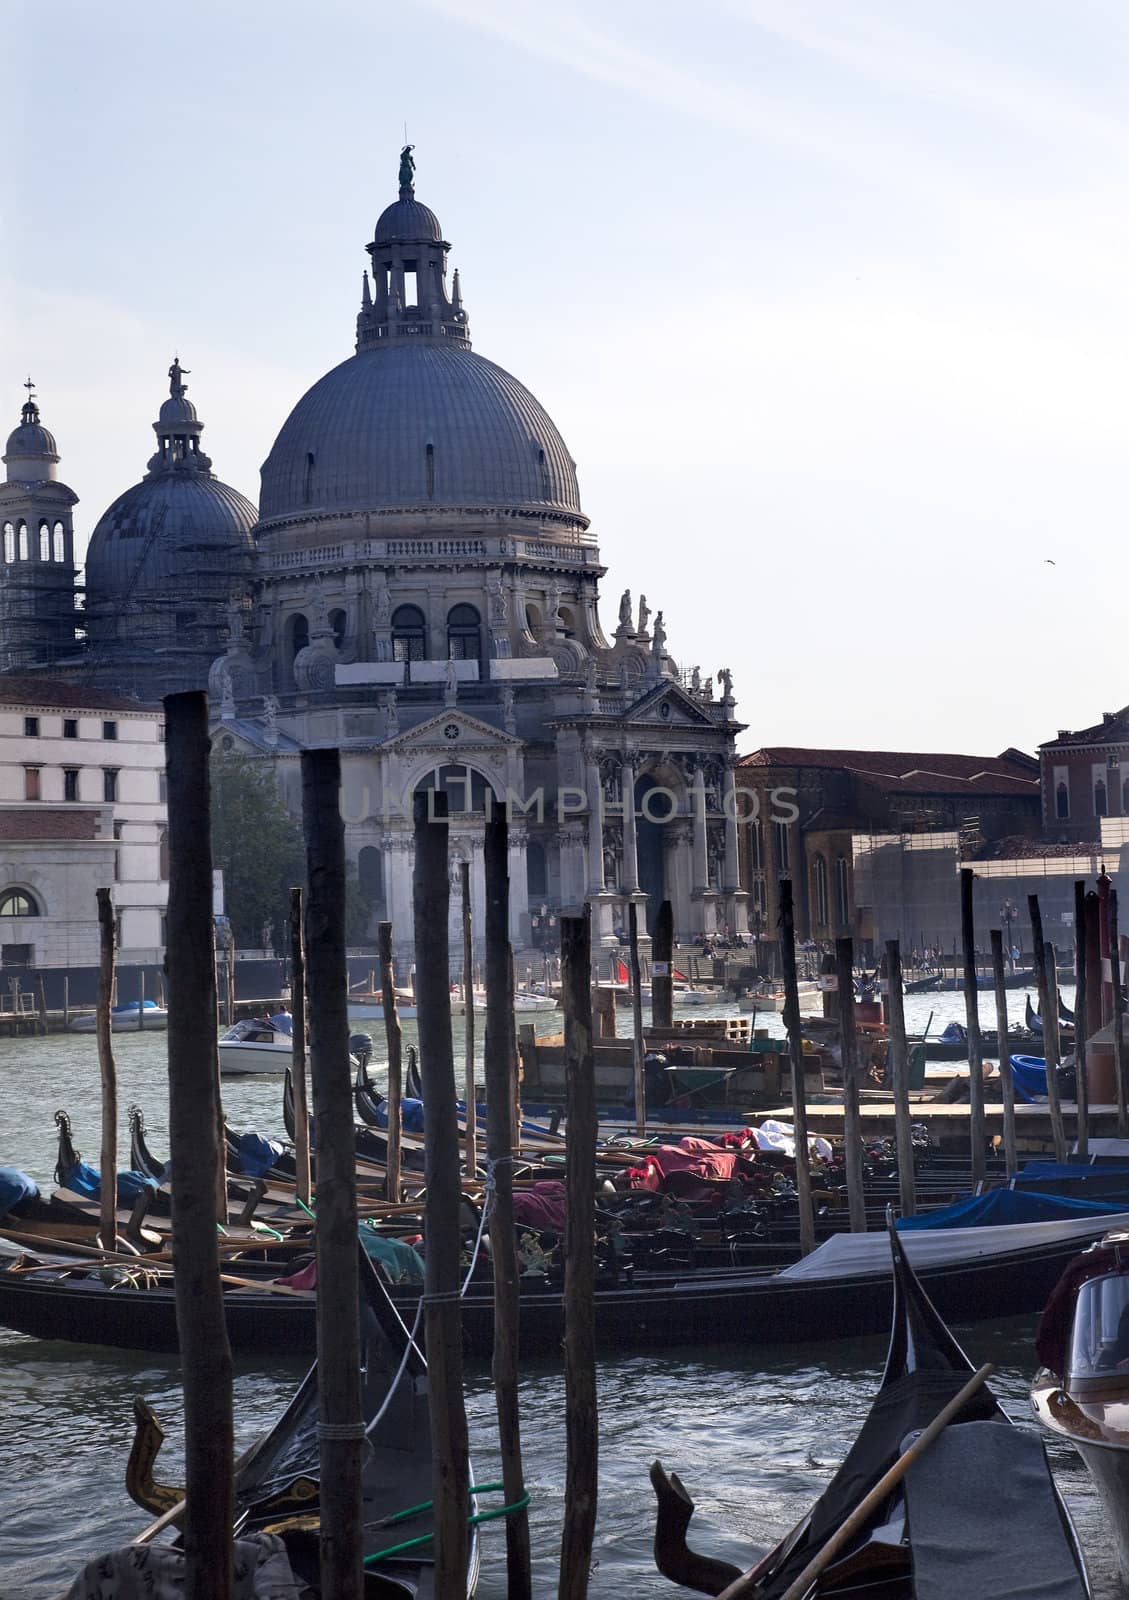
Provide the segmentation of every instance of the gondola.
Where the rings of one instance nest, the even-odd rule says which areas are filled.
[[[943,981],[941,973],[935,973],[928,976],[903,983],[903,992],[907,995],[934,992],[940,989]]]
[[[836,1235],[800,1263],[780,1270],[682,1271],[600,1285],[595,1292],[596,1337],[602,1348],[625,1349],[700,1343],[770,1344],[828,1340],[881,1332],[888,1322],[890,1260],[881,1234]],[[1129,1227],[1129,1211],[1068,1221],[921,1233],[906,1240],[939,1313],[954,1320],[982,1320],[1040,1309],[1065,1266],[1083,1245],[1114,1227]],[[174,1295],[169,1277],[120,1264],[110,1268],[34,1260],[0,1265],[0,1325],[38,1338],[166,1351],[177,1349]],[[279,1269],[237,1262],[230,1269],[246,1282],[225,1291],[225,1317],[233,1350],[240,1354],[314,1350],[315,1296],[255,1281]],[[562,1289],[543,1276],[520,1278],[522,1353],[558,1353],[563,1333]],[[489,1280],[475,1280],[460,1303],[465,1347],[469,1355],[489,1358],[493,1349],[493,1298]],[[418,1292],[396,1286],[390,1295],[408,1321],[415,1317]]]
[[[1029,1394],[1037,1419],[1056,1440],[1067,1442],[1079,1452],[1093,1480],[1116,1540],[1121,1578],[1129,1578],[1129,1234],[1111,1235],[1073,1262],[1051,1297],[1039,1327],[1036,1344],[1041,1365]]]
[[[894,1285],[892,1332],[882,1382],[861,1430],[837,1474],[804,1519],[744,1577],[750,1598],[773,1600],[792,1593],[843,1600],[911,1600],[924,1596],[974,1595],[980,1600],[1014,1600],[1035,1594],[1058,1600],[1084,1600],[1091,1592],[1077,1536],[1037,1437],[1013,1426],[986,1385],[968,1397],[951,1422],[816,1577],[800,1582],[810,1564],[904,1451],[910,1439],[961,1393],[974,1369],[924,1291],[891,1227]],[[659,1502],[654,1554],[660,1571],[676,1584],[715,1596],[744,1576],[739,1568],[692,1551],[685,1539],[694,1504],[678,1479],[655,1462],[650,1475]]]
[[[366,1600],[439,1600],[435,1586],[430,1436],[427,1367],[364,1252],[360,1252],[362,1363],[362,1407],[368,1428],[362,1479]],[[270,1531],[282,1539],[292,1572],[311,1597],[319,1596],[319,1458],[317,1368],[315,1364],[274,1426],[236,1465],[235,1514],[240,1540]],[[150,1409],[141,1402],[135,1407],[136,1431],[126,1476],[128,1491],[143,1508],[159,1517],[180,1500],[181,1491],[154,1482],[152,1466],[164,1434]],[[470,1520],[465,1598],[476,1592],[480,1558],[477,1527]],[[478,1510],[472,1493],[468,1521]]]

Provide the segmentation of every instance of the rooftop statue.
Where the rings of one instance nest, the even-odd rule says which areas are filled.
[[[414,180],[415,164],[413,156],[414,145],[407,144],[402,148],[400,156],[399,181],[400,188],[405,188],[413,186]]]
[[[633,619],[633,612],[631,590],[624,590],[619,606],[619,623],[621,627],[630,631]]]
[[[182,368],[178,357],[174,357],[174,361],[167,372],[170,380],[170,396],[180,398],[184,396],[187,386],[183,383],[182,378],[190,373],[190,369]]]

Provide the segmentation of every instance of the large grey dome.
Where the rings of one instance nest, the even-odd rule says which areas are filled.
[[[442,241],[442,231],[438,218],[430,208],[412,198],[402,198],[387,207],[377,221],[375,232],[375,244],[380,245],[395,241]]]
[[[186,602],[199,588],[213,589],[218,568],[223,572],[225,589],[236,572],[249,570],[254,553],[250,531],[256,520],[256,508],[245,496],[212,476],[194,472],[149,477],[124,492],[104,513],[92,534],[86,560],[87,608],[97,612],[119,600],[160,594],[172,602],[179,596]]]
[[[551,419],[530,392],[506,371],[465,348],[406,338],[360,351],[321,379],[299,402],[284,425],[262,469],[261,516],[262,520],[330,511],[480,509],[562,515],[583,522],[574,463]]]

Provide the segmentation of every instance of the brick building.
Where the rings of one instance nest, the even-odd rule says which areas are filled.
[[[823,941],[846,935],[872,937],[874,932],[856,893],[855,840],[863,836],[951,832],[960,838],[962,855],[971,855],[1003,837],[1038,837],[1041,821],[1038,761],[1012,748],[995,757],[926,753],[767,747],[744,756],[737,767],[748,846],[743,852],[750,927],[768,941],[776,941],[779,878],[789,876],[793,879],[798,936]]]
[[[1101,836],[1102,818],[1129,816],[1129,706],[1119,711],[1104,713],[1100,723],[1080,731],[1060,730],[1054,739],[1039,746],[1042,813],[1045,831],[1049,839],[1067,841],[1097,841]]]

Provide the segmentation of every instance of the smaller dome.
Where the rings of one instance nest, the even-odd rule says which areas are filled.
[[[21,409],[21,422],[8,437],[3,459],[7,462],[11,459],[41,458],[57,463],[59,459],[55,437],[40,421],[39,408],[34,398],[31,394]]]
[[[402,198],[385,208],[377,223],[374,242],[378,246],[395,242],[405,242],[442,241],[443,236],[438,218],[428,207],[412,198]]]
[[[157,430],[169,432],[199,423],[195,405],[182,395],[174,395],[164,401],[160,408]]]

